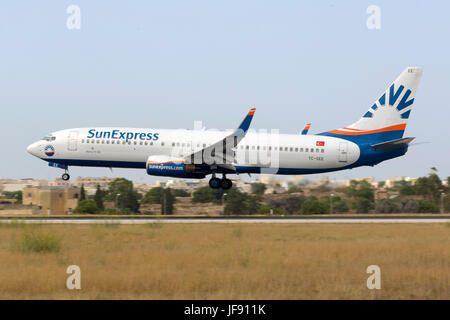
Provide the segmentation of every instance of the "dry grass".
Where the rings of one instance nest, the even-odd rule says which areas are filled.
[[[333,224],[208,224],[90,225],[44,225],[26,226],[17,223],[0,227],[0,299],[130,299],[387,299],[450,299],[450,229],[448,224],[361,224],[357,225]],[[25,252],[14,250],[10,243],[30,232],[49,235],[63,241],[59,252]],[[366,289],[366,267],[373,264],[380,265],[382,276],[382,289],[374,291]],[[66,268],[73,263],[81,267],[82,290],[66,290]]]

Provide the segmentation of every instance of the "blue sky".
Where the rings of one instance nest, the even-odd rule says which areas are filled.
[[[312,122],[311,133],[334,129],[355,122],[406,66],[424,66],[424,72],[405,135],[417,137],[417,142],[428,142],[410,148],[406,156],[383,163],[373,168],[359,168],[348,171],[319,175],[339,179],[373,176],[379,181],[393,176],[425,176],[434,165],[442,178],[450,176],[450,150],[448,141],[450,110],[447,95],[450,82],[449,3],[442,1],[187,1],[16,1],[0,2],[0,73],[1,139],[0,178],[40,178],[53,179],[61,174],[60,170],[52,168],[25,152],[27,145],[52,131],[79,126],[116,126],[170,128],[192,128],[194,120],[202,120],[207,127],[224,129],[236,127],[250,106],[258,108],[252,126],[263,129],[278,128],[283,133],[296,133],[308,122]],[[143,170],[116,170],[73,167],[71,171],[72,176],[125,176],[138,182],[153,181]],[[81,30],[70,30],[66,27],[67,7],[73,3],[81,8]],[[369,30],[366,26],[368,5],[378,5],[381,10],[381,30]]]

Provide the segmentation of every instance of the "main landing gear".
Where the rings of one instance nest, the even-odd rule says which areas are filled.
[[[212,177],[209,181],[209,186],[214,189],[223,188],[221,189],[227,190],[231,188],[232,186],[232,182],[231,180],[226,178],[224,174],[222,179],[217,178],[214,173]]]
[[[65,172],[62,176],[62,180],[67,181],[70,179],[70,175],[68,173],[68,167],[67,169],[66,167]]]

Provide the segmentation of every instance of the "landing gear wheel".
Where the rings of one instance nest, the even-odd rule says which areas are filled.
[[[68,173],[64,173],[62,176],[62,180],[67,181],[70,179],[70,175]]]
[[[225,178],[221,180],[221,188],[225,190],[227,190],[231,188],[232,186],[232,181],[229,179]]]
[[[221,180],[218,178],[214,177],[209,180],[209,186],[214,189],[217,189],[221,187]]]

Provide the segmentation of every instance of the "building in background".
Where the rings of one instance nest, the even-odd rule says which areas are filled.
[[[3,192],[13,192],[22,191],[24,187],[29,186],[47,186],[49,181],[45,180],[25,179],[0,179],[0,191]]]
[[[80,188],[67,185],[68,186],[28,186],[23,189],[23,205],[29,205],[33,207],[33,213],[39,214],[62,215],[70,214],[77,207],[80,194]]]
[[[105,190],[109,188],[109,184],[113,182],[116,178],[106,177],[78,177],[74,180],[73,185],[80,188],[83,184],[87,195],[94,195],[97,189],[97,186],[100,186],[101,189]],[[62,182],[62,179],[60,178],[59,178],[55,180],[61,179]]]

